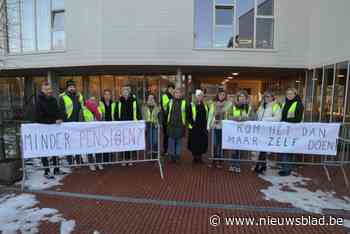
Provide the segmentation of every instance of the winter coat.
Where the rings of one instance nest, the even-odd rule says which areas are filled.
[[[201,155],[207,152],[208,148],[208,136],[207,123],[209,112],[209,108],[206,104],[202,103],[199,104],[193,103],[187,108],[187,121],[190,127],[188,133],[188,148],[192,153],[194,155]],[[193,115],[192,105],[196,105],[196,108],[195,119]]]
[[[56,123],[56,120],[63,119],[63,113],[60,111],[56,98],[52,96],[49,97],[44,94],[45,93],[39,92],[39,94],[36,100],[35,109],[35,122],[40,123],[47,124],[51,124]]]
[[[286,122],[295,123],[299,123],[302,121],[303,117],[304,107],[300,97],[298,95],[292,100],[288,100],[286,97],[286,101],[284,105],[283,106],[282,113],[282,117],[281,121]],[[288,113],[290,109],[294,102],[296,102],[297,103],[295,111],[295,115],[292,117],[288,116]]]
[[[136,102],[136,112],[137,120],[141,120],[142,118],[142,116],[140,108],[136,99],[134,96],[135,95],[130,95],[126,100],[122,95],[120,98],[118,103],[117,104],[117,109],[115,112],[115,119],[121,121],[130,121],[134,120],[134,116],[133,118],[134,113],[133,104],[135,100]],[[121,104],[120,114],[119,112],[119,104]]]
[[[280,106],[277,102],[274,102],[270,103],[264,103],[260,105],[257,111],[257,120],[260,121],[264,121],[277,122],[281,121],[282,110]]]

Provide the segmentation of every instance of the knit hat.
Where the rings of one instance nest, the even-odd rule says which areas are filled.
[[[66,88],[68,88],[70,86],[76,86],[76,84],[74,80],[70,80],[66,81]]]
[[[195,92],[195,96],[197,97],[203,95],[204,95],[203,91],[199,89],[198,88]]]

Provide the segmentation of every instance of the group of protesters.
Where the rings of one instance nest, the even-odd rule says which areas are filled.
[[[180,163],[183,150],[183,141],[188,131],[188,148],[192,154],[194,164],[203,164],[202,155],[208,152],[209,135],[213,146],[213,161],[207,166],[219,168],[223,167],[224,150],[222,148],[222,120],[246,121],[251,120],[261,121],[288,122],[297,123],[302,121],[303,111],[303,104],[295,88],[287,88],[285,101],[283,105],[277,102],[275,95],[272,91],[265,91],[260,105],[256,111],[252,107],[248,93],[244,90],[240,90],[233,99],[229,99],[224,89],[219,89],[215,99],[209,101],[205,100],[205,93],[199,89],[195,90],[191,103],[185,99],[181,88],[177,88],[172,84],[168,85],[166,91],[161,95],[159,105],[155,94],[148,94],[145,104],[141,105],[131,90],[130,86],[123,86],[122,94],[117,101],[113,100],[111,90],[105,89],[101,98],[92,96],[85,100],[83,96],[77,89],[74,81],[70,80],[66,82],[66,90],[58,96],[58,100],[54,97],[52,88],[48,82],[43,83],[36,101],[35,116],[35,122],[46,124],[59,124],[63,122],[100,121],[127,121],[146,120],[146,144],[153,157],[158,157],[159,131],[162,127],[163,147],[162,155],[172,163]],[[113,153],[105,153],[87,156],[91,171],[103,170],[102,162],[113,162]],[[54,169],[50,170],[48,158],[42,158],[42,162],[45,169],[45,176],[50,179],[54,178],[54,175],[62,173],[58,167],[58,157],[52,157]],[[228,170],[234,173],[240,173],[240,156],[245,152],[234,149],[231,153],[232,162]],[[269,152],[259,152],[259,159],[254,169],[256,173],[264,173],[266,169],[266,159]],[[83,164],[82,155],[68,156],[68,164]],[[122,162],[122,166],[132,166],[132,156],[134,152],[125,152],[125,157]],[[282,165],[279,175],[286,176],[291,173],[292,167],[288,163]],[[290,154],[281,154],[281,162],[289,162]]]

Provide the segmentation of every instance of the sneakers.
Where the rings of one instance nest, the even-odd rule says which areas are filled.
[[[230,166],[229,169],[229,171],[239,174],[241,172],[240,167]]]
[[[98,163],[97,167],[99,170],[103,170],[104,169],[103,165],[99,164]]]
[[[96,169],[95,165],[90,165],[89,167],[91,171],[96,171]]]
[[[46,179],[55,179],[54,175],[51,173],[45,173],[44,176]]]
[[[131,163],[128,163],[128,166],[133,166],[135,164]]]
[[[289,176],[291,173],[291,171],[288,171],[282,170],[277,173],[281,176]]]
[[[128,165],[126,163],[122,163],[121,166],[124,167]]]

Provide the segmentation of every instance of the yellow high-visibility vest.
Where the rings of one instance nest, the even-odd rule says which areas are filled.
[[[181,113],[182,121],[183,125],[186,125],[186,102],[187,101],[183,100],[181,102]],[[168,124],[170,121],[170,119],[173,107],[173,100],[170,100],[169,103],[169,107],[168,120]]]

